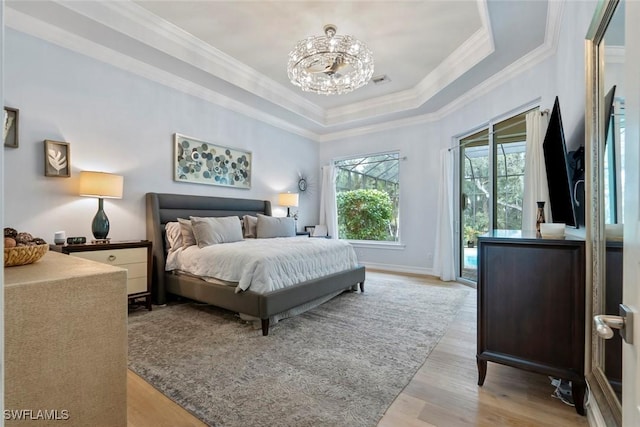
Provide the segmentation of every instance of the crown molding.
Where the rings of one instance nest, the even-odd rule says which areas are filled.
[[[115,2],[83,2],[59,0],[51,0],[56,4],[152,47],[161,52],[179,59],[229,83],[322,126],[342,125],[356,120],[376,117],[385,114],[410,110],[418,107],[492,52],[494,48],[487,8],[486,0],[477,2],[483,27],[474,34],[417,85],[412,89],[366,101],[326,110],[255,70],[140,6],[131,0],[122,0]]]
[[[229,83],[324,126],[324,109],[284,86],[266,77],[252,68],[219,50],[169,22],[159,17],[130,0],[120,0],[116,2],[87,2],[51,0],[55,3],[147,45],[157,50],[179,59]]]
[[[239,79],[238,85],[246,85],[248,91],[307,119],[324,126],[343,124],[354,120],[355,111],[349,113],[349,109],[366,107],[370,114],[360,118],[376,117],[393,112],[418,108],[423,101],[419,101],[420,91],[416,88],[369,101],[326,111],[300,96],[171,24],[161,19],[129,0],[114,2],[83,2],[52,0],[57,4],[168,54],[228,81],[226,77]],[[545,43],[435,112],[358,127],[343,131],[319,134],[190,81],[134,58],[13,9],[10,3],[5,6],[5,23],[7,27],[39,38],[223,107],[283,130],[317,142],[325,142],[440,120],[496,88],[508,80],[538,64],[555,53],[560,33],[564,1],[549,1]],[[485,0],[479,0],[479,6],[484,28],[477,32],[454,52],[447,60],[448,66],[461,71],[465,65],[464,55],[472,55],[475,61],[482,60],[474,49],[495,50]],[[420,85],[423,98],[429,89],[426,77]],[[345,113],[340,122],[336,117],[344,108]],[[395,102],[397,110],[388,107]],[[292,103],[299,108],[291,108]]]
[[[446,87],[495,51],[495,47],[492,35],[486,28],[482,28],[475,33],[438,66],[433,72],[423,79],[417,87],[419,93],[417,101],[417,105],[421,105],[441,90]]]
[[[482,24],[480,29],[473,34],[430,73],[426,76],[413,88],[395,93],[327,110],[325,117],[326,126],[338,125],[362,119],[366,119],[386,114],[405,111],[417,108],[495,51],[495,45],[489,18],[486,0],[480,0],[478,4]]]
[[[408,127],[436,121],[443,117],[437,113],[428,113],[422,115],[387,121],[370,125],[350,129],[342,131],[327,133],[320,135],[316,141],[320,143],[343,139],[352,138],[373,133],[377,133],[389,130]]]
[[[319,138],[318,142],[325,142],[364,135],[398,128],[421,124],[432,122],[440,120],[462,108],[477,99],[491,92],[509,80],[524,72],[553,55],[554,50],[541,46],[528,55],[513,63],[491,77],[440,109],[435,112],[398,120],[382,122],[382,123],[355,128],[344,131],[322,134]]]
[[[549,5],[550,9],[548,13],[547,27],[544,44],[535,49],[528,54],[511,64],[435,112],[398,120],[388,121],[373,125],[364,126],[344,131],[322,134],[317,142],[326,142],[353,137],[404,127],[422,124],[440,120],[462,108],[477,99],[491,92],[507,81],[528,70],[554,55],[557,49],[560,34],[559,29],[561,25],[564,7],[564,2],[550,1]]]
[[[555,52],[559,41],[562,27],[562,20],[566,0],[558,1],[549,0],[548,5],[545,36],[545,44]]]
[[[31,16],[7,7],[5,11],[5,26],[41,39],[89,57],[179,91],[205,100],[209,102],[283,130],[315,141],[319,138],[318,134],[267,113],[202,86],[187,80],[104,46],[93,42],[53,25],[45,23]]]

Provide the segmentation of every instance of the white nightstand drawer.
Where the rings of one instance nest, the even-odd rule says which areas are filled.
[[[148,265],[145,261],[142,263],[128,264],[124,265],[120,265],[119,267],[128,269],[128,279],[141,278],[145,278],[146,281]]]
[[[127,248],[125,249],[115,249],[79,252],[72,253],[71,255],[107,264],[116,265],[139,263],[147,263],[147,248]]]
[[[146,275],[143,277],[129,278],[127,282],[127,291],[128,295],[139,293],[147,291],[147,279]]]
[[[146,240],[131,240],[129,241],[112,241],[108,244],[98,243],[92,243],[69,245],[50,245],[51,250],[100,263],[116,266],[127,270],[127,292],[130,300],[139,300],[144,298],[147,309],[152,310],[151,299],[151,278],[148,273],[149,269],[151,242]]]
[[[128,295],[147,291],[147,271],[148,267],[147,260],[147,248],[125,248],[123,249],[111,249],[94,251],[76,252],[70,254],[70,255],[102,263],[116,266],[127,269],[127,291]]]

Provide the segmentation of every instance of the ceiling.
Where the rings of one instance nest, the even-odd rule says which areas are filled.
[[[319,141],[417,122],[435,120],[451,112],[500,83],[554,53],[563,3],[559,1],[428,0],[424,1],[138,1],[27,1],[7,0],[5,11],[5,23],[7,27],[37,36],[294,133]],[[336,24],[338,34],[351,35],[366,43],[373,52],[375,64],[374,76],[386,75],[391,82],[377,85],[372,82],[348,94],[327,96],[303,92],[288,81],[286,67],[289,52],[299,40],[322,33],[324,24]]]

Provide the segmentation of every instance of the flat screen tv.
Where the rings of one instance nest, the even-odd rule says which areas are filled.
[[[549,192],[551,216],[554,223],[564,223],[569,226],[577,227],[576,210],[571,179],[569,161],[566,149],[566,145],[558,97],[556,97],[543,143],[543,147]]]

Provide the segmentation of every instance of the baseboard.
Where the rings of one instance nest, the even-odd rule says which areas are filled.
[[[365,266],[367,269],[376,270],[395,273],[408,274],[423,276],[430,276],[435,277],[432,269],[428,268],[415,267],[399,265],[387,264],[364,262],[360,262],[360,264]]]
[[[586,407],[587,413],[587,420],[590,427],[607,427],[607,425],[602,414],[598,405],[595,399],[591,399]]]

